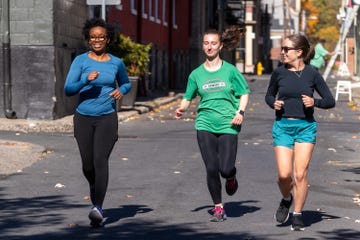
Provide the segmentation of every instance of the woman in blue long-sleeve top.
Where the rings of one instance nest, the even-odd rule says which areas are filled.
[[[104,218],[102,208],[107,189],[109,172],[108,167],[109,157],[118,138],[118,121],[116,109],[116,100],[118,100],[130,90],[131,86],[127,75],[125,66],[122,60],[106,52],[107,47],[114,35],[113,28],[102,20],[95,18],[87,21],[84,26],[83,31],[84,36],[88,43],[91,50],[76,57],[73,62],[68,73],[64,88],[66,95],[71,96],[79,93],[79,101],[74,116],[74,135],[78,145],[82,161],[82,170],[89,184],[90,192],[90,196],[93,206],[90,211],[89,215],[90,223],[93,227],[101,226]]]
[[[274,145],[274,149],[278,172],[278,183],[282,198],[280,205],[275,214],[275,218],[279,223],[283,223],[287,221],[289,217],[289,208],[294,200],[294,210],[292,216],[292,230],[304,230],[304,224],[302,218],[302,211],[307,195],[308,189],[308,169],[316,141],[317,124],[313,116],[315,107],[325,109],[335,107],[335,101],[327,85],[319,72],[309,65],[310,59],[314,56],[314,52],[305,36],[298,34],[285,37],[281,50],[281,55],[283,59],[283,65],[275,69],[271,77],[265,99],[266,103],[275,110],[276,119],[275,119],[272,131]],[[314,95],[315,90],[320,97]]]

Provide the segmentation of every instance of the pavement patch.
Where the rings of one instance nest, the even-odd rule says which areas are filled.
[[[2,177],[19,172],[20,172],[25,168],[30,166],[37,161],[42,159],[46,152],[44,147],[42,146],[30,143],[6,140],[0,140],[0,176]]]

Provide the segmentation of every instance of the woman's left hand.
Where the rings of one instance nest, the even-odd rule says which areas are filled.
[[[303,103],[307,108],[315,106],[314,105],[314,98],[310,97],[306,95],[302,95],[302,99]]]
[[[118,100],[123,96],[121,92],[122,91],[120,91],[117,89],[116,89],[108,95],[110,95],[110,96]]]
[[[232,121],[231,122],[232,125],[241,125],[243,121],[244,116],[237,112],[234,117]]]

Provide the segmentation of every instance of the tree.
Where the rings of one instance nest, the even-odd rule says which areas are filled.
[[[341,1],[317,0],[302,0],[302,9],[306,11],[306,33],[312,43],[315,43],[321,39],[325,39],[326,41],[325,48],[330,49],[334,49],[338,41],[340,34],[340,26],[341,22],[337,19],[337,15],[341,6]]]

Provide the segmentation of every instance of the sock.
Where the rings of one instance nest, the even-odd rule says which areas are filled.
[[[302,212],[295,212],[294,210],[293,214],[294,216],[297,215],[297,216],[302,215]]]
[[[285,200],[289,202],[291,201],[291,195],[288,195],[290,196],[286,198],[282,198]]]

